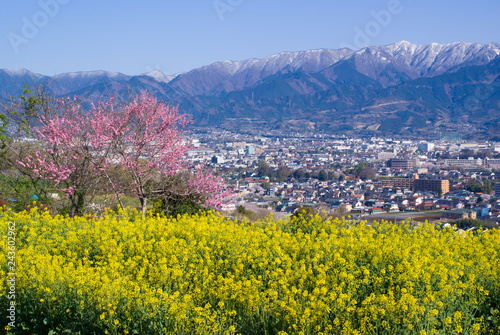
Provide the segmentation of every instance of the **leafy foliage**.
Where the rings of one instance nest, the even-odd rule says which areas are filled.
[[[376,173],[374,169],[367,163],[363,162],[355,166],[354,168],[343,171],[347,174],[350,174],[354,176],[365,180],[366,179],[375,179],[376,177]]]
[[[179,194],[168,197],[164,197],[159,199],[154,202],[153,209],[153,214],[160,214],[175,217],[186,214],[189,215],[193,215],[205,209],[204,207],[199,204],[200,197],[184,195],[177,195]]]
[[[480,183],[476,181],[472,181],[470,182],[466,185],[466,189],[472,192],[479,193],[484,193],[488,194],[492,192],[494,188],[494,185],[495,181],[489,181],[485,180]]]
[[[458,229],[459,228],[464,229],[472,228],[491,229],[498,228],[498,226],[495,222],[478,220],[479,219],[460,219],[449,223],[452,225],[456,225]]]

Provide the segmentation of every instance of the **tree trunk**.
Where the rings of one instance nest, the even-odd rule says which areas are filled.
[[[69,196],[71,206],[70,209],[70,217],[75,217],[77,214],[77,196],[74,194],[73,194]]]
[[[116,199],[117,199],[119,204],[122,209],[124,209],[124,207],[119,194],[117,193],[119,192],[115,192]]]
[[[142,197],[141,196],[140,201],[142,212],[142,217],[144,218],[146,215],[147,199],[148,198]]]

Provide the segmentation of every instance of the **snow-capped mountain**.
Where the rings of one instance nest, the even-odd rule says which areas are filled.
[[[180,74],[168,75],[156,69],[140,76],[151,78],[161,84],[169,87],[171,92],[184,97],[196,95],[220,96],[222,94],[249,88],[267,80],[272,76],[289,73],[303,72],[308,73],[323,73],[328,77],[336,78],[338,69],[354,71],[378,82],[384,86],[388,86],[422,77],[432,77],[450,71],[456,71],[464,66],[483,65],[500,56],[500,43],[481,44],[465,42],[438,44],[416,45],[406,41],[402,41],[391,45],[370,47],[355,51],[346,48],[337,50],[323,49],[294,52],[284,52],[261,59],[253,58],[241,61],[221,61]],[[90,86],[106,82],[116,82],[125,83],[138,76],[130,76],[114,72],[98,71],[66,73],[50,77],[35,74],[25,69],[9,70],[3,69],[3,78],[10,77],[14,81],[19,78],[29,78],[33,81],[49,79],[57,88],[58,93],[65,94]]]
[[[242,61],[229,61],[217,62],[189,72],[176,78],[170,85],[189,95],[197,95],[201,94],[218,95],[224,92],[236,91],[249,87],[266,78],[279,72],[293,72],[297,71],[314,72],[318,72],[352,55],[354,51],[347,49],[333,50],[323,49],[298,52],[284,52],[266,57],[262,59],[250,59]]]
[[[157,69],[156,69],[152,71],[144,74],[144,76],[147,76],[152,78],[159,82],[163,83],[167,83],[174,79],[178,74],[174,75],[167,75]]]
[[[34,74],[30,71],[24,68],[20,69],[4,69],[0,70],[1,71],[6,74],[12,77],[18,77],[29,76],[33,76],[33,75],[38,78],[43,77],[42,75],[38,74]]]
[[[440,44],[434,43],[426,45],[416,45],[406,41],[402,41],[391,45],[364,48],[353,55],[356,70],[376,80],[380,80],[382,72],[391,70],[402,73],[413,79],[421,77],[431,77],[442,74],[451,69],[455,71],[465,66],[478,65],[484,65],[497,57],[500,53],[500,44],[496,43],[491,43],[484,45],[473,43],[464,42],[445,44]]]
[[[177,75],[167,75],[158,70],[136,76],[130,76],[119,73],[102,71],[67,73],[50,77],[33,73],[25,69],[0,70],[0,97],[20,95],[24,84],[32,85],[47,84],[56,96],[82,95],[93,99],[129,95],[145,89],[152,91],[164,100],[179,104],[180,108],[191,115],[195,124],[229,124],[224,120],[254,117],[274,125],[291,118],[317,119],[318,127],[331,130],[348,129],[353,121],[358,129],[391,129],[384,121],[377,124],[376,118],[381,118],[400,125],[418,126],[451,124],[462,125],[477,121],[492,129],[500,129],[497,119],[500,119],[500,43],[481,44],[465,42],[419,45],[402,41],[389,45],[367,47],[357,51],[346,49],[333,50],[323,49],[280,53],[260,59],[252,58],[240,61],[221,61]],[[406,111],[404,115],[397,116],[400,111]]]
[[[109,82],[122,83],[130,81],[131,76],[116,72],[100,71],[89,71],[85,72],[75,72],[59,74],[51,78],[51,84],[55,91],[63,93],[77,91],[84,87],[91,87],[103,83]]]

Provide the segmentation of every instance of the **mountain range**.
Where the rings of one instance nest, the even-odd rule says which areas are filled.
[[[261,59],[254,58],[241,61],[222,61],[173,76],[167,75],[157,70],[142,75],[132,76],[114,72],[98,71],[59,74],[51,77],[33,73],[24,69],[0,69],[0,98],[20,94],[24,84],[33,85],[46,83],[55,96],[82,96],[94,100],[117,96],[127,98],[132,94],[144,89],[152,92],[165,101],[177,104],[182,111],[190,115],[195,126],[217,126],[233,130],[310,130],[351,135],[396,135],[435,136],[439,133],[458,132],[470,137],[486,139],[500,139],[500,43],[481,44],[465,42],[442,44],[415,45],[405,40],[391,45],[368,47],[355,51],[348,49],[322,49],[297,52],[284,52]]]

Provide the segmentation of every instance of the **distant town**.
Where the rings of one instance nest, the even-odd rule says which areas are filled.
[[[208,131],[190,133],[193,148],[187,153],[193,165],[209,165],[225,178],[236,195],[223,205],[224,213],[253,212],[259,217],[271,214],[279,217],[293,214],[298,208],[309,207],[320,213],[366,219],[383,219],[399,221],[409,218],[439,222],[446,222],[462,219],[474,219],[498,224],[500,218],[500,142],[463,142],[458,135],[433,142],[384,138],[367,138],[359,139],[312,133],[282,133],[270,135],[241,134],[215,128]]]

